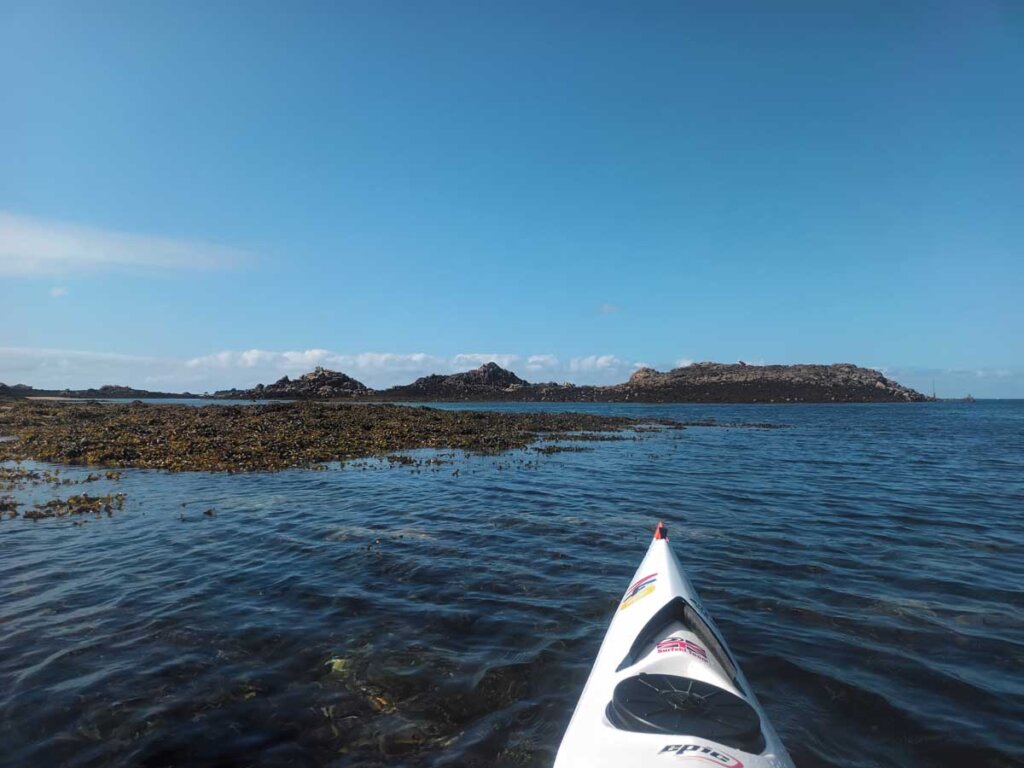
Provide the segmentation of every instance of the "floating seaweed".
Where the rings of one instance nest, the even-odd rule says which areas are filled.
[[[111,517],[113,511],[122,509],[126,498],[126,494],[119,493],[102,496],[94,496],[87,494],[79,494],[63,499],[56,498],[43,503],[36,504],[33,508],[23,513],[23,518],[30,519],[58,518],[74,515],[94,514],[98,516],[104,513]]]
[[[31,469],[18,465],[13,466],[0,466],[0,490],[8,492],[41,485],[50,485],[56,487],[75,485],[95,482],[104,479],[115,481],[120,479],[122,473],[114,471],[109,471],[103,474],[91,473],[83,477],[61,476],[61,469]]]
[[[2,519],[5,514],[10,518],[16,517],[18,513],[17,510],[21,504],[11,497],[5,496],[0,498],[0,519]]]

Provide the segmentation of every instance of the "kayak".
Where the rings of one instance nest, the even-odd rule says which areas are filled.
[[[557,753],[554,768],[664,768],[671,765],[720,766],[727,768],[793,768],[792,761],[719,632],[669,546],[667,528],[660,522],[646,555],[619,604]]]

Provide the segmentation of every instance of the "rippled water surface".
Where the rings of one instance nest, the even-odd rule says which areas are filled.
[[[958,404],[807,406],[589,406],[596,412],[785,423],[783,430],[694,428],[593,445],[594,451],[545,455],[523,450],[498,457],[441,456],[452,464],[390,467],[372,461],[324,471],[221,475],[126,471],[120,481],[93,484],[128,494],[124,511],[76,527],[70,520],[0,522],[0,764],[15,766],[324,765],[549,766],[615,605],[647,546],[654,522],[666,519],[677,551],[799,766],[1024,766],[1024,401]],[[23,494],[68,493],[43,487]]]

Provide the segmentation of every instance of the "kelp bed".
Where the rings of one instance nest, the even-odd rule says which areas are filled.
[[[610,433],[643,427],[681,428],[685,425],[674,420],[638,419],[580,413],[519,413],[449,410],[394,405],[305,403],[196,407],[180,405],[120,404],[88,402],[11,401],[0,404],[0,434],[15,437],[0,443],[0,460],[33,460],[64,464],[163,469],[173,471],[272,471],[295,467],[313,467],[336,461],[391,454],[397,451],[427,448],[493,453],[527,446],[540,439],[606,439]]]

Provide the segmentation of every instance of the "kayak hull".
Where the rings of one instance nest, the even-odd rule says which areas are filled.
[[[617,608],[557,754],[555,768],[664,768],[671,765],[735,768],[794,768],[791,760],[719,632],[672,551],[661,525]]]

